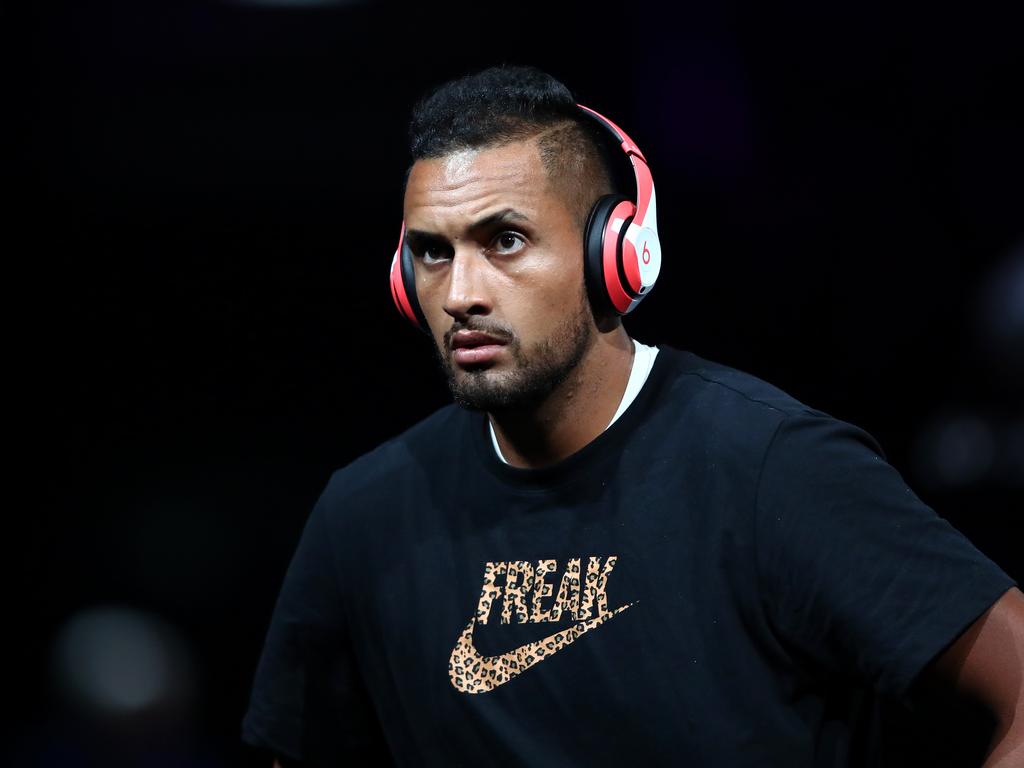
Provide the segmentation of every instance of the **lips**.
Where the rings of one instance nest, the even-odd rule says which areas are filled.
[[[473,366],[492,362],[501,352],[506,342],[479,331],[457,331],[451,341],[452,357],[455,363],[461,366]]]
[[[451,345],[452,349],[467,348],[473,348],[490,345],[500,345],[506,343],[498,339],[485,333],[478,331],[458,331],[452,338]]]

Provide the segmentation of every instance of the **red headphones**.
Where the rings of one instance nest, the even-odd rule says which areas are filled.
[[[588,217],[583,238],[585,278],[590,298],[597,310],[624,315],[632,311],[649,292],[657,280],[661,265],[661,249],[657,230],[655,191],[651,174],[645,158],[635,143],[613,122],[591,109],[577,105],[610,132],[631,161],[635,177],[637,194],[635,203],[625,196],[613,194],[601,197],[594,205]],[[405,225],[403,220],[399,243],[391,264],[390,277],[392,297],[400,313],[420,329],[427,331],[428,327],[416,296],[413,254],[405,242]]]

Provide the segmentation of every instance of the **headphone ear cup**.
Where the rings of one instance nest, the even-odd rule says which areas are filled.
[[[413,261],[413,253],[403,237],[401,260],[401,270],[402,280],[406,295],[414,316],[416,325],[423,331],[429,334],[429,327],[420,305],[416,291],[415,272]]]
[[[399,245],[393,258],[390,273],[390,285],[393,300],[400,314],[423,331],[429,333],[428,325],[419,304],[415,289],[415,272],[413,264],[413,255],[405,240],[405,228],[403,224]]]
[[[584,243],[585,279],[594,310],[603,315],[625,314],[635,306],[632,295],[626,290],[622,262],[622,244],[625,233],[637,209],[630,199],[622,195],[613,194],[601,197],[592,207],[584,232]],[[616,219],[623,220],[617,231],[611,226]]]
[[[584,263],[585,281],[592,306],[596,313],[603,316],[616,314],[605,284],[603,254],[604,237],[610,213],[618,203],[628,199],[622,195],[612,194],[603,196],[596,201],[589,214],[584,231]]]

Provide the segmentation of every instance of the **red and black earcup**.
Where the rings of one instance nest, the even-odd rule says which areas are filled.
[[[606,195],[599,199],[592,208],[588,218],[584,234],[585,277],[588,290],[594,309],[600,314],[613,314],[624,315],[637,305],[639,295],[630,284],[623,262],[623,243],[626,232],[636,213],[636,208],[632,201],[622,195]]]
[[[392,298],[399,312],[409,321],[425,332],[429,333],[429,328],[418,301],[415,289],[415,275],[412,254],[405,241],[405,226],[403,221],[398,247],[393,258],[390,273],[390,279]]]

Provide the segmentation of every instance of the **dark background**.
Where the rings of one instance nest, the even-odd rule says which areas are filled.
[[[448,401],[428,343],[396,315],[385,280],[400,224],[406,119],[416,97],[449,77],[501,62],[536,64],[565,81],[580,99],[620,123],[645,150],[656,180],[665,264],[658,288],[626,325],[642,341],[682,347],[765,378],[806,402],[872,432],[917,493],[1017,580],[1024,576],[1020,534],[1024,483],[1024,123],[1019,11],[974,5],[954,10],[857,4],[711,3],[670,8],[508,3],[492,6],[372,2],[326,5],[126,1],[3,5],[10,200],[5,210],[8,325],[9,439],[15,455],[6,539],[16,577],[6,603],[9,735],[0,762],[28,766],[220,766],[261,763],[238,745],[238,727],[276,592],[308,510],[332,471]],[[910,754],[920,738],[939,738],[947,764],[976,764],[979,735],[954,739],[961,716],[943,710],[949,729],[910,718],[901,749]]]

